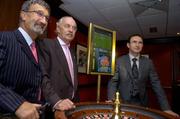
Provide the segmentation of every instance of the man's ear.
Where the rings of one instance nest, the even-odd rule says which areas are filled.
[[[127,47],[129,48],[129,43],[127,43]]]
[[[26,17],[26,15],[24,11],[21,11],[20,13],[20,17],[22,21],[25,21]]]

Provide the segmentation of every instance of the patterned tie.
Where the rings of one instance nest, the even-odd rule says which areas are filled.
[[[37,63],[38,61],[37,53],[36,49],[35,42],[32,42],[30,46],[30,48],[36,61]]]
[[[133,61],[132,70],[132,74],[135,79],[137,79],[139,74],[137,64],[136,63],[137,59],[135,58],[133,58],[132,61]]]
[[[136,62],[138,60],[135,58],[132,59],[133,63],[132,68],[132,73],[133,79],[131,80],[132,88],[131,92],[130,92],[132,96],[136,96],[138,94],[139,90],[138,91],[138,86],[137,82],[139,73],[138,70]]]

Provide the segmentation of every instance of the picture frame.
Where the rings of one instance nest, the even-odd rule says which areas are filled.
[[[79,73],[86,73],[87,67],[87,48],[85,46],[78,44],[77,45],[76,52],[77,58],[78,72]]]
[[[87,74],[97,74],[110,75],[114,75],[115,71],[115,55],[116,37],[116,32],[112,30],[96,25],[92,23],[91,22],[89,26],[88,39],[88,55],[87,70]]]

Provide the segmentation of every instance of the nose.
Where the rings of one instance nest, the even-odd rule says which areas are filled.
[[[72,26],[71,25],[69,29],[72,33],[74,31],[74,27]]]
[[[136,46],[139,47],[140,45],[140,43],[136,43]]]
[[[47,24],[48,23],[48,19],[44,16],[42,18],[41,16],[41,21],[43,24]]]

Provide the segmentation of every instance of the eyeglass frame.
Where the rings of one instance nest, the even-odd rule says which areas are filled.
[[[35,13],[39,16],[46,19],[47,22],[49,20],[49,16],[44,15],[42,11],[38,10],[37,11],[33,10],[35,11],[25,11],[23,12]]]

